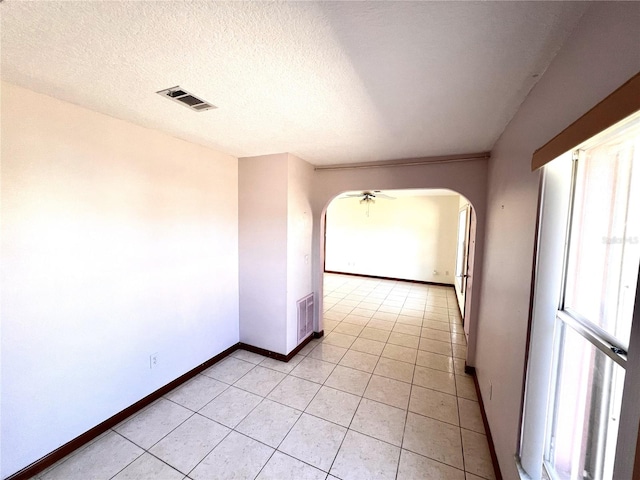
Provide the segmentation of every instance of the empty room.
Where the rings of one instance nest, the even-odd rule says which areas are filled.
[[[640,3],[561,1],[378,2],[40,1],[0,0],[0,476],[3,480],[412,479],[480,480],[571,479],[631,480],[640,478],[640,113]]]

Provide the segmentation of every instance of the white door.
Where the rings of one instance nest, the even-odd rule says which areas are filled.
[[[468,205],[459,210],[456,259],[455,282],[455,289],[461,313],[464,319],[465,299],[467,286],[468,268],[469,238],[470,228],[469,230],[470,208],[472,208]]]

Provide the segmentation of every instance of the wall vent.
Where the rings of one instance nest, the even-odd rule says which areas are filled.
[[[314,318],[314,295],[313,293],[297,301],[298,339],[298,344],[309,335],[313,332]]]
[[[196,111],[203,111],[217,108],[217,107],[201,99],[180,87],[178,86],[173,87],[156,92],[157,93],[184,106]]]

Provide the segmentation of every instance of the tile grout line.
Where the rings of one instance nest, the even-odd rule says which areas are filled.
[[[367,389],[373,377],[373,372],[372,372],[363,391],[357,406],[347,428],[347,430],[342,440],[334,458],[329,469],[329,475],[330,473],[343,445],[346,438],[350,430],[352,430],[351,427],[359,409]],[[379,355],[373,370],[374,372],[381,358],[381,355]],[[397,476],[398,465],[396,465],[396,474]]]
[[[353,421],[362,402],[362,400],[370,382],[373,377],[373,373],[371,373],[369,378],[367,384],[363,390],[353,415],[347,427],[347,429],[334,458],[329,469],[328,473],[329,475],[338,456],[346,438],[351,428],[350,428]],[[380,355],[376,364],[376,367],[379,361]],[[375,365],[374,368],[375,371]]]
[[[161,458],[158,457],[154,454],[148,449],[144,448],[122,434],[114,431],[114,433],[119,435],[124,439],[134,444],[139,448],[143,450],[143,453],[135,458],[134,460],[125,466],[123,468],[110,478],[110,480],[114,479],[118,475],[127,468],[146,454],[148,454],[171,468],[182,475],[188,476],[188,475],[179,470],[174,466],[170,464]],[[150,448],[154,446],[171,433],[170,431],[169,433],[153,444]],[[193,415],[189,417],[190,419]],[[182,425],[183,421],[180,425]]]
[[[230,436],[232,432],[235,432],[246,437],[263,444],[266,445],[258,440],[248,436],[236,430],[236,427],[239,425],[266,399],[266,396],[261,398],[263,399],[245,415],[234,427],[230,427],[214,420],[201,414],[200,415],[207,419],[219,424],[224,427],[229,429],[229,431],[194,467],[187,473],[187,477],[215,450],[224,440]],[[203,409],[219,396],[226,391],[231,387],[233,387],[236,382],[240,380],[257,366],[260,364],[254,364],[254,367],[238,378],[234,384],[227,384],[228,386],[226,389],[215,397],[204,406],[203,406],[201,410]],[[272,390],[276,388],[284,379],[283,379],[274,386]],[[251,394],[258,395],[254,393],[246,391]],[[242,390],[247,391],[238,387],[234,387]],[[270,459],[273,454],[273,451],[272,454],[269,458]],[[219,382],[220,380],[215,379]],[[236,360],[241,360],[240,358]],[[251,363],[250,361],[246,363]],[[221,383],[226,383],[225,381]],[[269,446],[267,447],[274,448]]]
[[[162,397],[173,403],[189,410],[194,413],[191,415],[177,426],[156,442],[147,449],[144,448],[122,434],[114,430],[115,434],[116,433],[140,448],[150,455],[164,463],[181,474],[184,474],[187,478],[200,463],[221,443],[235,430],[208,417],[199,413],[199,411],[194,412],[190,409],[178,403],[164,397]],[[170,464],[150,451],[151,447],[152,448],[163,440],[167,437],[174,431],[189,420],[189,419],[194,417],[195,415],[199,415],[204,418],[217,424],[229,429],[229,430],[220,441],[215,444],[212,448],[189,472],[185,474],[174,466]],[[223,393],[228,390],[229,387],[234,386],[230,384],[226,384],[227,388],[218,394],[211,400],[204,405],[200,410],[210,403]],[[141,457],[144,453],[135,459],[136,460]],[[215,380],[222,383],[220,380],[214,379]],[[127,467],[133,463],[132,461]],[[123,468],[121,471],[125,469]]]
[[[457,374],[454,367],[454,373],[453,371],[454,379],[454,386],[456,393],[455,395],[451,395],[456,397],[456,403],[458,418],[459,423],[460,421],[460,417],[459,410],[458,399],[463,397],[458,397],[457,392],[458,394],[457,385],[455,381]],[[453,362],[453,359],[456,358],[453,354],[453,339],[452,335],[455,333],[449,330],[449,341],[443,343],[449,343],[452,353],[446,356]],[[404,434],[406,431],[406,419],[405,422],[405,427],[403,433],[403,440],[402,445],[404,445]],[[460,433],[462,430],[462,425],[454,425],[459,429]],[[449,320],[449,323],[451,323],[451,318],[447,310],[447,316]],[[413,389],[413,381],[411,384],[411,388],[410,399]],[[378,356],[378,364],[381,359],[386,357]],[[445,296],[447,303],[448,307],[449,300],[448,296]],[[414,369],[417,365],[417,358],[414,364]],[[432,370],[439,370],[437,369],[433,369],[429,367],[423,367],[425,368],[429,368]],[[407,417],[409,412],[409,407],[407,407]],[[389,344],[388,340],[383,343]],[[463,455],[463,466],[464,464],[464,453]],[[423,322],[426,320],[423,315]],[[438,392],[441,393],[448,394],[445,392]],[[422,349],[415,349],[419,351]],[[456,467],[450,466],[454,469]],[[425,328],[423,323],[423,327],[420,328]],[[423,338],[421,335],[419,338]],[[452,373],[451,371],[446,373]],[[440,355],[436,352],[435,354]],[[434,353],[433,351],[429,353]],[[443,423],[448,423],[447,421]],[[448,465],[447,463],[443,465]],[[395,323],[397,324],[397,320]],[[362,328],[366,328],[366,326]],[[415,377],[415,370],[414,375]],[[425,307],[426,309],[426,304]],[[405,362],[408,363],[410,362]],[[432,390],[434,389],[429,389]],[[438,390],[433,390],[436,391]],[[437,462],[440,463],[442,462]],[[455,469],[458,470],[460,469]]]
[[[146,449],[143,448],[133,442],[118,432],[114,431],[115,434],[120,436],[127,441],[131,442],[132,443],[143,450],[143,452],[130,462],[128,463],[115,474],[113,476],[109,477],[110,480],[114,478],[116,475],[120,474],[123,470],[127,468],[146,453]]]

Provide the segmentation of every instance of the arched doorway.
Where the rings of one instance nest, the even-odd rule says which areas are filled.
[[[323,278],[325,263],[325,254],[326,214],[330,204],[344,192],[357,191],[365,191],[372,186],[381,187],[381,191],[440,189],[445,188],[455,192],[468,200],[468,220],[469,234],[467,263],[469,268],[465,282],[463,305],[466,319],[465,332],[468,339],[467,365],[472,366],[475,353],[475,330],[474,319],[477,315],[477,306],[478,296],[472,293],[479,283],[474,278],[479,279],[482,256],[482,241],[485,191],[483,179],[486,175],[486,161],[471,161],[440,165],[426,165],[373,169],[365,171],[321,172],[321,178],[317,180],[314,198],[314,287],[318,301],[316,315],[317,322],[316,331],[322,330],[323,292]],[[455,254],[456,242],[455,237],[452,242],[454,254],[454,264],[449,271],[450,279],[455,275]],[[414,278],[414,280],[453,284],[453,280],[442,282]],[[455,214],[456,236],[457,234],[457,215],[459,210],[456,204]],[[440,171],[437,176],[425,174],[436,170]],[[366,178],[374,181],[365,183]],[[384,182],[379,181],[382,175]],[[466,174],[460,175],[463,170]]]

